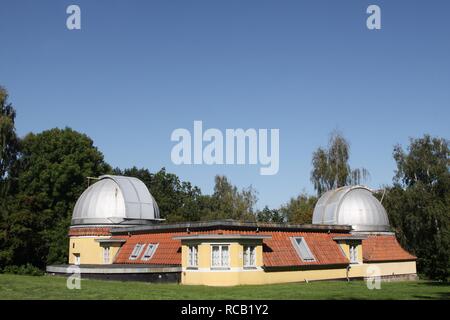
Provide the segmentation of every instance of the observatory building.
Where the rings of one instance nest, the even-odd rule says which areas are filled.
[[[344,225],[351,225],[352,231],[357,232],[367,231],[370,232],[388,232],[390,229],[387,213],[381,203],[373,196],[371,191],[365,187],[361,186],[345,186],[325,193],[320,197],[315,207],[313,214],[313,224]]]
[[[99,177],[98,182],[86,189],[78,199],[75,206],[72,217],[72,225],[118,225],[129,224],[133,225],[140,224],[147,224],[154,220],[159,219],[159,209],[155,200],[143,182],[136,178],[119,176],[106,175]]]
[[[84,191],[76,203],[69,232],[69,265],[47,266],[47,272],[53,274],[67,274],[75,264],[84,277],[162,282],[179,282],[183,284],[224,286],[251,284],[264,284],[336,279],[361,279],[371,276],[378,276],[383,279],[412,279],[416,277],[416,258],[401,247],[390,227],[386,211],[368,188],[361,186],[348,186],[326,192],[318,201],[314,210],[312,224],[298,225],[246,222],[238,222],[232,220],[167,224],[161,219],[156,201],[142,181],[129,177],[107,175],[101,177]]]

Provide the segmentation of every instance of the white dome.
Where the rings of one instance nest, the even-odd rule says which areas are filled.
[[[156,202],[143,182],[136,178],[130,177],[106,175],[99,177],[99,180],[85,190],[76,202],[72,217],[72,225],[89,224],[109,224],[132,223],[140,224],[150,220],[159,219],[159,210]]]
[[[322,195],[318,201],[314,210],[312,224],[318,224],[341,225],[351,225],[355,231],[389,231],[390,228],[387,214],[381,203],[373,196],[371,191],[367,188],[362,186],[346,186],[333,190],[331,190]]]

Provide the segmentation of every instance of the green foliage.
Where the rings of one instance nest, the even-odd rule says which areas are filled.
[[[4,198],[5,194],[5,180],[8,176],[16,160],[18,151],[18,139],[15,130],[15,119],[16,113],[11,103],[8,102],[8,95],[7,90],[0,86],[0,185],[2,193],[0,198]]]
[[[398,144],[394,149],[393,156],[397,163],[397,169],[395,178],[395,182],[404,186],[409,187],[413,186],[418,182],[428,187],[441,194],[447,192],[450,184],[450,177],[449,168],[450,164],[449,151],[449,141],[442,138],[433,138],[429,135],[425,135],[423,138],[415,139],[410,139],[410,145],[407,152]]]
[[[1,273],[10,274],[22,275],[37,276],[43,276],[44,272],[38,268],[29,263],[25,265],[18,266],[14,265],[10,265],[5,267],[1,270]]]
[[[351,170],[349,163],[350,146],[346,139],[340,133],[335,131],[331,134],[329,142],[328,148],[318,148],[313,154],[312,162],[313,168],[311,172],[311,180],[318,195],[319,196],[327,191],[344,186],[348,184],[359,184],[369,177],[369,173],[365,168]]]
[[[257,200],[257,191],[251,186],[250,186],[241,190],[231,184],[225,176],[218,176],[215,177],[215,183],[214,192],[210,199],[206,199],[207,206],[204,210],[206,214],[203,218],[203,220],[209,220],[230,219],[242,221],[256,221],[255,211],[255,207]]]
[[[34,229],[38,224],[39,216],[30,212],[29,210],[22,208],[20,202],[8,196],[1,209],[0,226],[0,268],[7,265],[16,264],[24,264],[28,262],[43,265],[42,252],[39,251],[42,247],[39,242],[40,238],[38,234]]]
[[[16,112],[11,103],[8,102],[8,93],[5,88],[0,86],[0,181],[2,181],[8,173],[13,165],[17,155],[18,147],[18,143],[16,133],[15,124]]]
[[[433,279],[445,280],[449,277],[450,261],[450,175],[449,168],[450,162],[449,158],[450,154],[448,140],[435,138],[426,135],[422,138],[411,140],[410,145],[405,152],[401,146],[396,146],[394,150],[394,158],[398,164],[393,188],[388,188],[383,204],[386,208],[392,225],[395,229],[398,237],[405,248],[417,255],[418,270]]]
[[[0,224],[1,229],[0,256],[0,265],[13,264],[20,265],[29,262],[39,267],[52,263],[66,263],[68,241],[67,233],[74,204],[86,187],[86,177],[104,174],[112,169],[103,161],[103,156],[94,146],[90,138],[69,128],[65,129],[51,129],[38,134],[28,134],[21,142],[21,156],[18,162],[17,185],[14,192],[3,206]]]
[[[285,218],[284,216],[279,209],[269,209],[267,205],[264,208],[256,213],[256,219],[258,222],[277,223],[283,223],[285,222]]]
[[[116,174],[135,177],[142,180],[156,200],[160,210],[161,218],[166,219],[167,222],[196,221],[201,220],[201,214],[204,204],[204,200],[200,189],[189,182],[184,182],[180,181],[179,177],[174,174],[166,172],[165,167],[156,173],[152,173],[147,169],[139,169],[134,167],[129,169],[121,170],[117,168],[113,171]]]
[[[315,205],[317,201],[317,197],[310,196],[305,193],[303,193],[298,196],[290,199],[288,203],[284,205],[280,208],[281,213],[285,216],[288,222],[294,224],[310,224],[312,221],[312,217]]]
[[[180,181],[179,177],[174,174],[166,172],[165,167],[156,173],[152,173],[147,169],[139,169],[134,167],[122,170],[118,168],[114,169],[114,174],[136,177],[144,182],[157,202],[161,216],[167,222],[177,222],[207,220],[230,219],[245,221],[255,221],[255,211],[254,209],[257,199],[256,191],[251,187],[245,188],[239,191],[237,187],[232,185],[225,176],[216,176],[215,181],[214,195],[202,195],[201,190],[189,182]]]

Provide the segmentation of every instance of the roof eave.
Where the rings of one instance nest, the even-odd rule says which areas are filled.
[[[198,235],[193,235],[181,236],[173,237],[173,239],[180,240],[234,240],[258,240],[269,239],[273,237],[266,235],[252,235],[230,234],[200,234]]]
[[[328,232],[343,232],[347,233],[352,230],[351,226],[341,225],[320,225],[312,224],[296,225],[273,223],[245,222],[225,220],[220,220],[218,221],[196,222],[191,222],[167,224],[161,224],[141,226],[135,226],[119,228],[114,228],[110,231],[114,234],[133,233],[164,232],[175,231],[190,231],[210,229],[218,229],[223,228],[247,230],[262,231],[280,230],[289,231],[305,231]]]

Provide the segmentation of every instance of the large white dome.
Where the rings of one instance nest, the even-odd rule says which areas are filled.
[[[159,210],[155,200],[143,182],[136,178],[121,176],[106,175],[99,177],[99,180],[85,190],[76,202],[72,217],[72,225],[95,224],[110,224],[131,223],[142,224],[159,218]]]
[[[387,214],[381,203],[373,196],[371,191],[367,188],[362,186],[346,186],[337,189],[328,191],[320,197],[314,210],[312,224],[319,224],[342,225],[350,225],[356,231],[389,231],[390,228]]]

